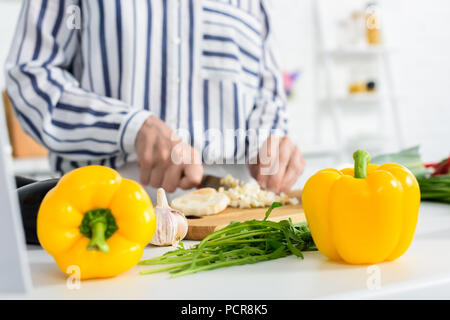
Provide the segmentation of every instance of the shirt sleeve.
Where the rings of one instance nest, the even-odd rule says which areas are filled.
[[[70,6],[79,6],[78,0],[61,1],[57,0],[24,0],[14,40],[6,63],[6,89],[20,123],[26,132],[50,151],[72,160],[94,160],[112,156],[122,153],[134,153],[136,135],[145,120],[152,114],[148,111],[134,108],[118,100],[102,96],[81,88],[71,70],[78,59],[81,48],[79,37],[81,30],[70,27],[66,10]],[[83,70],[80,65],[75,70]]]
[[[283,79],[276,57],[274,38],[271,26],[270,17],[268,13],[268,3],[264,0],[260,0],[260,18],[263,22],[262,43],[262,57],[260,65],[260,92],[253,109],[248,118],[248,155],[250,159],[254,158],[257,154],[261,146],[270,135],[283,136],[288,135],[288,118],[286,112],[286,96],[284,90]]]

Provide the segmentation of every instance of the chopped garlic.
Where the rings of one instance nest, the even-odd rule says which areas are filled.
[[[227,190],[223,187],[219,188],[218,192],[226,194],[230,198],[230,202],[229,206],[236,208],[252,208],[269,207],[274,202],[280,202],[283,204],[290,204],[295,205],[299,203],[298,198],[290,198],[287,194],[282,193],[278,195],[273,192],[261,189],[259,185],[255,183],[243,183],[229,174],[221,180],[221,183],[228,188]]]

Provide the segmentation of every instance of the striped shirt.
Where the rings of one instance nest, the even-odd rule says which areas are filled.
[[[253,157],[262,143],[269,134],[287,135],[287,121],[282,79],[274,57],[271,31],[267,5],[264,0],[24,0],[15,36],[6,65],[7,91],[17,116],[25,131],[49,150],[51,167],[57,172],[64,173],[77,167],[92,164],[100,164],[116,168],[128,161],[136,161],[135,144],[136,134],[149,115],[156,115],[201,153],[204,160],[213,163],[228,163],[233,160]]]

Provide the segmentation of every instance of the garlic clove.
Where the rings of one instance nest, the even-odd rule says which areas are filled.
[[[168,204],[168,203],[165,191],[163,188],[159,188],[157,191],[157,203],[156,207],[165,208],[170,208]]]
[[[176,246],[180,240],[184,239],[187,233],[188,229],[188,225],[187,220],[182,212],[172,209],[172,212],[173,216],[177,222],[177,226],[178,226],[176,235],[172,242],[172,245]]]
[[[155,234],[150,243],[159,246],[167,246],[171,245],[176,246],[180,240],[181,240],[186,236],[188,229],[188,225],[187,220],[182,212],[171,208],[168,204],[167,198],[164,189],[160,188],[157,191],[157,204],[155,207],[155,211],[157,219],[157,225]]]

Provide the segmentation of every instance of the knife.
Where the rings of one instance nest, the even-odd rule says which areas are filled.
[[[55,187],[59,180],[58,178],[45,180],[41,181],[37,181],[32,179],[20,176],[15,176],[15,181],[21,207],[25,208],[27,211],[35,208],[36,210],[31,211],[37,211],[43,199],[48,192],[54,187]],[[219,187],[226,187],[221,182],[221,177],[210,175],[204,175],[201,182],[197,188],[203,188],[208,187],[216,189],[219,189]]]
[[[25,231],[25,236],[27,244],[39,244],[36,231],[36,222],[37,216],[41,203],[48,192],[55,187],[59,180],[58,178],[38,181],[20,176],[15,176],[15,179],[22,221]],[[217,190],[221,187],[228,188],[220,182],[222,178],[211,175],[204,175],[201,182],[197,188],[204,188],[209,187]]]

